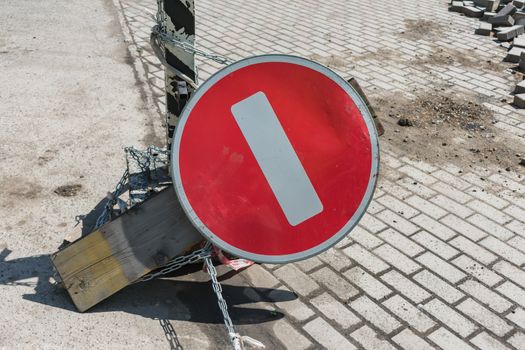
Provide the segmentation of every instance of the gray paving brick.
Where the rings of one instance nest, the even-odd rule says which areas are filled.
[[[365,293],[375,299],[381,299],[391,294],[392,290],[386,286],[381,282],[377,279],[360,268],[358,267],[354,267],[344,273],[344,276],[353,284],[357,286],[362,289]]]
[[[352,231],[349,236],[351,240],[357,242],[361,245],[368,249],[372,249],[382,244],[383,242],[373,234],[370,233],[364,229],[360,227],[358,227]]]
[[[525,222],[525,210],[522,209],[517,206],[513,205],[511,205],[505,209],[504,212],[513,217],[513,218],[523,222]]]
[[[438,180],[427,174],[424,172],[409,165],[405,165],[397,170],[413,178],[417,181],[422,183],[426,185],[429,185],[434,183]]]
[[[316,318],[308,323],[302,328],[324,347],[331,350],[352,350],[357,348],[351,343],[342,335],[338,332],[331,326],[327,322],[320,318]]]
[[[464,181],[459,177],[451,174],[450,173],[443,170],[437,170],[439,171],[432,172],[432,176],[433,176],[446,183],[458,189],[463,190],[464,190],[470,186],[470,184]]]
[[[387,209],[377,214],[376,216],[388,225],[393,228],[402,233],[406,235],[410,235],[416,232],[419,229],[414,224],[391,211]]]
[[[404,349],[409,350],[430,350],[434,349],[434,347],[408,329],[404,329],[404,330],[392,338],[392,340]]]
[[[507,206],[509,203],[505,200],[491,193],[489,193],[483,189],[479,187],[473,187],[468,190],[469,194],[490,205],[500,210]]]
[[[424,265],[429,269],[451,282],[455,283],[465,277],[466,275],[452,265],[433,254],[429,252],[427,252],[415,258],[417,261]]]
[[[434,293],[450,304],[455,302],[460,299],[464,296],[464,294],[440,278],[426,270],[424,270],[414,275],[414,280],[416,281],[424,287]]]
[[[312,345],[311,341],[304,336],[300,333],[291,325],[285,320],[283,319],[278,321],[273,324],[272,329],[278,340],[283,344],[286,349],[293,350],[304,350],[308,348]]]
[[[274,271],[275,276],[276,276],[287,284],[288,284],[291,289],[301,295],[306,296],[313,292],[319,288],[319,286],[316,282],[303,272],[293,265],[289,264],[291,265],[286,265]]]
[[[329,319],[334,321],[338,324],[343,328],[348,328],[355,325],[359,324],[361,321],[353,312],[348,309],[345,305],[338,301],[327,293],[324,293],[319,296],[311,299],[311,304],[315,307],[324,315]]]
[[[428,312],[450,328],[456,332],[462,337],[467,337],[479,328],[473,323],[449,306],[445,304],[437,299],[432,300],[424,305],[424,310]]]
[[[482,303],[488,306],[492,309],[499,313],[502,313],[509,309],[513,304],[503,298],[497,293],[486,287],[480,283],[472,280],[468,280],[459,285],[459,288],[466,293],[469,294]]]
[[[472,344],[476,345],[478,347],[482,350],[510,350],[510,348],[509,348],[485,332],[479,334],[470,340]]]
[[[393,317],[389,313],[384,310],[373,301],[366,296],[363,296],[349,303],[350,307],[358,313],[365,319],[372,324],[383,331],[388,334],[392,332],[401,327],[401,324]]]
[[[284,310],[287,314],[291,316],[295,319],[299,321],[304,321],[311,317],[316,313],[305,304],[298,299],[290,299],[289,295],[291,292],[287,289],[281,286],[280,288],[269,293],[270,300],[274,301],[277,307]]]
[[[505,259],[517,265],[521,265],[525,263],[525,254],[501,241],[496,238],[492,237],[488,237],[483,240],[479,243],[486,248],[492,251]]]
[[[458,337],[453,334],[449,331],[442,327],[432,333],[427,337],[431,340],[444,350],[474,350],[474,348],[470,346]]]
[[[407,219],[411,218],[420,213],[419,211],[410,206],[391,196],[385,195],[378,199],[381,204],[386,207]]]
[[[424,333],[436,325],[436,323],[408,301],[404,299],[398,295],[396,295],[383,302],[383,305],[391,311],[395,315],[396,315],[408,324],[419,332]]]
[[[412,236],[413,239],[434,253],[447,260],[459,254],[459,251],[448,244],[442,241],[425,231],[420,231],[422,232],[417,233]]]
[[[311,275],[315,280],[324,286],[330,291],[336,295],[340,300],[345,301],[359,293],[359,291],[344,279],[344,278],[327,267],[325,267],[311,274]]]
[[[452,260],[452,264],[458,267],[465,272],[474,277],[483,283],[489,286],[493,286],[501,281],[502,277],[498,275],[489,269],[485,267],[479,263],[465,255],[462,255]]]
[[[477,200],[473,200],[467,204],[470,208],[490,218],[494,221],[500,224],[505,224],[511,221],[512,219],[511,217],[505,214],[501,211],[481,201]]]
[[[367,230],[373,233],[376,233],[386,228],[387,226],[382,222],[373,217],[373,216],[365,214],[362,218],[359,224],[359,226],[361,226]]]
[[[424,248],[419,245],[403,235],[393,229],[387,229],[378,234],[379,237],[390,244],[398,249],[408,256],[412,257],[424,251]]]
[[[449,185],[442,182],[440,182],[431,186],[432,188],[433,189],[437,191],[459,203],[464,204],[471,200],[472,198],[471,196],[467,194],[463,191],[457,189]]]
[[[518,308],[507,315],[507,319],[511,320],[513,322],[521,328],[522,330],[525,329],[525,310],[521,308]]]
[[[344,253],[359,264],[367,269],[373,273],[378,273],[385,270],[389,268],[389,265],[362,247],[357,244],[354,244],[349,247],[343,250]]]
[[[246,270],[245,275],[255,287],[262,288],[272,288],[276,286],[280,283],[272,274],[267,271],[260,265],[254,264]]]
[[[411,193],[414,193],[424,198],[428,199],[436,195],[436,192],[428,187],[414,180],[409,177],[403,177],[403,178],[395,182],[404,188],[410,191],[408,195],[405,197],[409,197]]]
[[[452,214],[449,214],[440,220],[440,222],[446,225],[457,232],[474,241],[477,241],[487,236],[487,233],[481,230]]]
[[[301,270],[305,272],[309,272],[314,269],[322,265],[322,261],[320,261],[318,257],[314,256],[314,257],[296,262],[295,263]]]
[[[525,223],[520,222],[517,220],[513,220],[513,221],[506,225],[505,227],[515,233],[523,237],[525,237]]]
[[[407,203],[420,210],[431,217],[435,219],[439,219],[448,213],[440,207],[418,196],[414,195],[415,196],[409,197],[406,201]]]
[[[421,227],[443,240],[447,240],[455,236],[457,234],[453,230],[433,219],[423,214],[422,214],[412,219],[412,221]]]
[[[468,239],[462,236],[458,236],[451,240],[449,243],[460,250],[464,253],[470,255],[471,257],[484,264],[487,265],[493,262],[499,258],[497,256],[486,249],[482,247]]]
[[[385,282],[390,285],[396,290],[404,295],[416,303],[419,303],[431,296],[428,292],[420,287],[409,279],[405,277],[398,272],[393,270],[381,276],[381,279]]]
[[[498,174],[493,174],[488,178],[492,181],[512,191],[514,191],[518,193],[523,194],[525,193],[525,186],[505,177],[505,176]]]
[[[461,311],[466,315],[497,335],[502,337],[511,331],[513,328],[511,325],[477,302],[470,298],[457,305],[457,309]]]
[[[524,307],[525,307],[525,290],[521,288],[515,284],[509,281],[505,281],[505,282],[496,288],[497,291],[511,300],[516,303]]]
[[[349,257],[344,254],[338,250],[333,248],[324,252],[319,255],[319,259],[320,259],[333,268],[339,271],[347,268],[353,265]]]
[[[522,332],[517,332],[507,340],[509,344],[510,344],[516,348],[518,350],[525,350],[525,334]]]
[[[480,214],[476,214],[467,219],[470,223],[498,238],[503,240],[507,240],[515,235],[513,232],[500,225],[484,216]]]
[[[421,269],[421,266],[394,248],[387,244],[384,244],[377,248],[373,251],[376,255],[380,257],[399,270],[406,274],[410,274],[416,271]]]
[[[376,332],[368,326],[364,325],[364,326],[351,333],[352,338],[354,338],[364,349],[369,350],[394,350],[395,348],[385,340],[379,338]]]
[[[415,160],[405,156],[405,157],[400,158],[403,162],[415,167],[424,172],[428,173],[432,173],[440,169],[433,165],[423,161],[419,160]],[[399,74],[405,74],[404,72],[400,71]]]

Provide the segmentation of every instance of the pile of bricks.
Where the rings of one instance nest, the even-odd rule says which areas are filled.
[[[479,27],[475,32],[476,34],[488,36],[494,35],[499,41],[506,42],[509,49],[505,61],[519,64],[518,70],[525,72],[525,35],[521,36],[525,31],[525,0],[476,0],[472,1],[451,1],[449,7],[449,11],[462,13],[466,16],[480,18],[481,20]],[[520,108],[525,108],[525,81],[518,83],[515,90],[514,105]]]

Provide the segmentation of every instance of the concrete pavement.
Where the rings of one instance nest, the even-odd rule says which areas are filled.
[[[395,105],[395,112],[381,111],[388,130],[382,141],[382,170],[378,193],[358,229],[328,252],[306,261],[282,266],[272,265],[256,266],[232,278],[224,271],[225,294],[240,332],[261,340],[271,349],[426,349],[525,349],[525,179],[515,154],[524,151],[525,115],[505,102],[518,79],[501,60],[506,51],[490,38],[473,35],[478,21],[447,12],[446,1],[391,1],[378,6],[362,1],[197,1],[197,42],[202,48],[234,58],[273,52],[301,55],[325,63],[343,75],[355,75],[378,105]],[[64,292],[54,289],[47,281],[51,269],[44,255],[53,251],[69,228],[72,216],[89,211],[115,183],[123,169],[122,146],[148,142],[162,135],[157,112],[163,110],[163,71],[147,46],[151,21],[148,11],[155,12],[154,1],[120,0],[114,5],[101,2],[60,4],[68,16],[43,3],[37,12],[32,2],[10,2],[2,5],[2,22],[0,64],[2,74],[0,114],[2,129],[2,197],[8,199],[1,208],[1,242],[11,253],[0,253],[0,293],[3,313],[0,317],[0,348],[50,347],[55,348],[155,348],[214,349],[227,347],[226,335],[205,275],[199,274],[130,287],[86,314],[76,313]],[[479,104],[491,112],[480,131],[451,127],[436,116],[425,119],[424,104],[413,108],[413,101],[428,101],[443,93]],[[84,187],[76,197],[64,198],[53,194],[55,186],[78,183]],[[395,122],[402,113],[418,115],[418,128],[400,128]],[[217,63],[199,60],[201,81],[221,67]],[[28,43],[46,26],[38,52]],[[83,21],[69,21],[70,14],[83,15]],[[81,87],[72,94],[71,77]],[[119,17],[124,33],[115,30]],[[21,30],[15,24],[27,23]]]

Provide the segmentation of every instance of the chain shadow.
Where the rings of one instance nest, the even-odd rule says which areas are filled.
[[[193,279],[194,275],[185,276],[185,280],[159,279],[130,286],[92,308],[88,312],[100,313],[116,311],[122,311],[153,319],[162,319],[180,321],[187,321],[206,324],[220,324],[224,323],[222,314],[217,304],[217,300],[209,280],[187,280],[188,277]],[[256,324],[274,321],[284,317],[280,311],[269,310],[259,303],[263,302],[286,301],[298,298],[294,293],[286,291],[279,291],[279,293],[273,293],[272,298],[267,297],[269,293],[276,290],[265,288],[256,288],[222,283],[223,295],[227,302],[230,315],[234,323],[240,325]]]
[[[109,313],[116,311],[122,311],[152,319],[165,320],[178,320],[209,324],[223,324],[222,314],[217,305],[217,301],[207,274],[201,270],[202,264],[196,264],[177,273],[174,278],[154,280],[130,285],[86,312]],[[59,287],[51,281],[54,271],[49,255],[39,255],[6,260],[11,251],[5,248],[0,253],[0,285],[34,287],[34,293],[22,295],[22,299],[76,312],[75,308],[66,290]],[[240,275],[224,270],[219,276],[222,281],[223,294],[228,304],[230,314],[235,324],[243,325],[268,322],[285,317],[281,312],[269,310],[258,304],[260,302],[288,301],[298,298],[294,293],[286,291],[272,292],[272,299],[267,295],[276,289],[248,287]],[[36,279],[34,282],[27,279]]]

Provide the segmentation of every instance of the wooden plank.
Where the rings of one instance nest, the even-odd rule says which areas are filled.
[[[86,310],[130,284],[149,272],[161,266],[170,259],[183,254],[200,242],[203,238],[186,217],[176,197],[174,189],[170,186],[122,215],[56,253],[52,257],[52,261],[77,309],[82,312]]]

